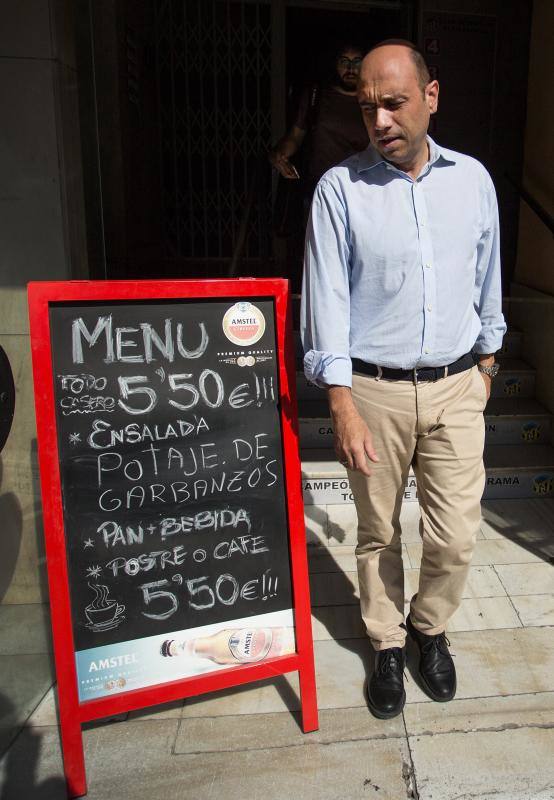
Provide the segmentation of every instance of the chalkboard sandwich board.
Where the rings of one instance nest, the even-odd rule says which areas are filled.
[[[29,284],[29,299],[39,456],[64,763],[70,797],[87,793],[80,724],[88,720],[299,670],[304,732],[318,727],[298,443],[290,296],[286,280],[238,280],[214,281],[72,282]]]

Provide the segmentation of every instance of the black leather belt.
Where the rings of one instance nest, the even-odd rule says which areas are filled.
[[[426,381],[436,381],[446,377],[449,375],[453,375],[472,368],[476,362],[472,353],[467,353],[452,363],[444,366],[436,367],[424,367],[413,369],[398,369],[383,367],[368,363],[356,358],[352,358],[352,367],[354,372],[365,374],[388,380],[406,380],[415,383]]]

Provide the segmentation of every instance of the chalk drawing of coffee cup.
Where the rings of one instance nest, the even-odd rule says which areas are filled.
[[[89,624],[87,625],[92,631],[96,632],[105,631],[117,627],[125,618],[123,613],[126,607],[109,597],[109,590],[107,586],[95,584],[87,584],[95,592],[95,598],[85,609],[85,614]]]

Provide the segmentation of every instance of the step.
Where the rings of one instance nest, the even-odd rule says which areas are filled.
[[[491,396],[492,399],[499,398],[514,397],[519,398],[530,398],[534,397],[535,391],[535,385],[536,369],[521,359],[507,357],[502,359],[500,372],[493,382]]]
[[[522,341],[522,332],[510,329],[505,333],[501,350],[497,352],[496,356],[498,360],[502,361],[507,358],[514,358],[518,359],[521,357]],[[304,353],[299,331],[297,329],[294,333],[295,354],[296,366],[297,370],[302,371],[303,367],[303,355]]]
[[[523,336],[521,331],[511,329],[506,332],[504,337],[501,349],[496,354],[496,359],[501,360],[508,357],[513,358],[521,358],[522,346],[522,340]]]
[[[485,448],[485,463],[487,474],[487,481],[484,495],[484,499],[511,498],[538,498],[554,496],[554,447],[543,444],[535,447],[527,447],[523,445],[494,445]]]
[[[495,398],[510,397],[529,398],[534,396],[535,390],[535,376],[536,372],[534,368],[522,360],[507,357],[502,360],[501,371],[493,382],[491,396]],[[300,400],[320,400],[325,398],[324,390],[309,382],[302,371],[297,371],[297,395]]]
[[[532,444],[550,444],[552,435],[552,414],[539,402],[533,398],[521,397],[505,397],[499,398],[491,397],[485,409],[485,432],[487,445]]]
[[[487,444],[537,444],[550,442],[552,415],[537,400],[526,398],[508,397],[490,400],[485,411],[485,432]],[[299,422],[300,442],[302,447],[317,449],[322,448],[333,448],[333,433],[326,400],[318,401],[304,401],[299,404]]]
[[[554,447],[547,445],[528,447],[524,445],[490,445],[485,448],[486,483],[484,495],[484,499],[509,498],[538,498],[554,496]],[[307,450],[302,452],[302,484],[305,505],[333,505],[353,502],[346,469],[335,459],[334,453],[324,450]],[[417,500],[417,488],[415,478],[411,470],[405,488],[404,501],[408,502]]]
[[[358,522],[354,504],[320,506],[305,506],[306,539],[309,545],[310,573],[333,572],[339,569],[348,573],[356,570],[355,551]],[[486,528],[496,530],[502,536],[542,554],[546,561],[554,559],[554,544],[552,534],[554,530],[554,498],[538,501],[524,499],[503,499],[483,501],[483,520]],[[402,531],[403,556],[407,547],[421,544],[420,527],[420,510],[417,503],[404,503],[400,511],[400,523]]]

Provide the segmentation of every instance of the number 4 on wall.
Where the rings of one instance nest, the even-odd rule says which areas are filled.
[[[440,40],[434,37],[430,37],[424,39],[424,52],[427,54],[436,55],[440,54]]]

